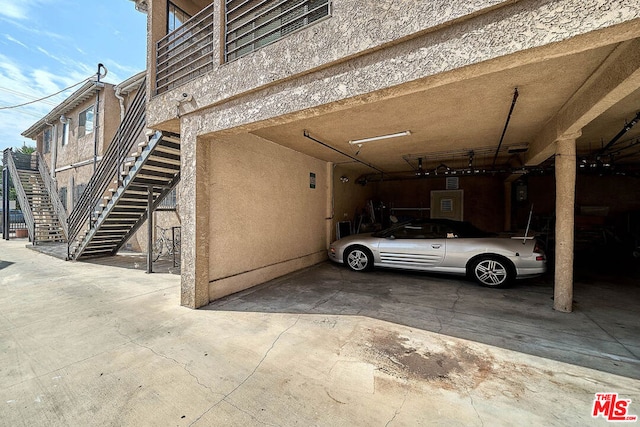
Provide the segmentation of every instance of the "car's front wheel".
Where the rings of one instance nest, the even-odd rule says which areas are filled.
[[[348,250],[345,253],[345,260],[347,265],[351,270],[360,272],[365,271],[371,270],[373,267],[373,256],[369,250],[363,247],[357,246],[346,249]]]
[[[508,262],[498,257],[486,256],[474,261],[471,265],[469,271],[474,280],[483,286],[496,288],[508,286],[515,277],[514,269]]]

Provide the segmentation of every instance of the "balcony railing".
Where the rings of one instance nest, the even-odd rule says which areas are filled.
[[[214,3],[211,4],[187,21],[181,26],[166,36],[157,43],[156,82],[156,94],[163,93],[191,80],[213,69],[213,52],[214,36],[213,32],[214,18]]]

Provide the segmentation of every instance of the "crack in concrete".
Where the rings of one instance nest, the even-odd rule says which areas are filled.
[[[231,406],[235,408],[241,412],[247,415],[260,424],[272,427],[280,427],[280,425],[276,424],[270,424],[266,422],[260,420],[255,416],[251,413],[241,408],[225,398],[224,401]]]
[[[639,358],[638,355],[634,354],[634,352],[626,346],[611,333],[605,329],[591,317],[586,313],[583,313],[585,317],[591,321],[608,336],[614,340],[616,342],[630,354],[630,355],[636,357],[634,358]]]
[[[456,288],[455,295],[456,293],[456,298],[452,305],[451,310],[452,314],[451,318],[452,320],[454,316],[455,318],[456,310],[456,306],[459,301],[461,297],[460,295],[460,291],[461,289],[464,285],[462,283]]]
[[[388,427],[395,419],[400,413],[402,409],[406,402],[408,395],[408,390],[405,390],[405,391],[402,403],[400,405],[395,411],[392,417],[385,425],[385,427]]]
[[[228,393],[224,395],[221,399],[213,404],[189,425],[190,426],[194,425],[197,422],[214,408],[224,401],[235,407],[236,406],[232,404],[226,399],[230,396],[241,387],[255,374],[267,357],[276,344],[282,336],[296,325],[300,319],[300,316],[297,316],[295,322],[279,333],[261,359],[249,375],[243,380],[233,389]]]
[[[314,310],[318,308],[319,306],[323,305],[334,298],[337,295],[341,293],[341,290],[338,290],[336,291],[328,297],[324,299],[319,301],[315,304],[312,306],[310,310]]]
[[[467,394],[469,397],[471,405],[479,420],[480,420],[481,426],[484,426],[484,423],[482,418],[477,410],[476,406],[475,408],[475,403],[473,397],[468,389],[465,386],[465,392],[466,390]]]
[[[182,364],[177,360],[173,358],[163,354],[157,352],[157,351],[150,347],[137,342],[129,336],[123,333],[118,329],[117,332],[122,336],[128,339],[128,343],[130,343],[150,351],[157,356],[173,362],[185,370],[191,377],[195,379],[198,384],[202,387],[207,389],[214,394],[223,396],[223,394],[212,389],[207,385],[202,383],[197,376],[188,369],[186,364]]]

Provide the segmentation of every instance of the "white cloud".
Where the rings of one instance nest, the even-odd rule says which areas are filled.
[[[41,37],[59,40],[68,40],[68,37],[46,30],[42,30],[29,25],[25,25],[17,21],[12,19],[8,19],[7,17],[0,14],[0,21],[2,21],[12,25],[21,30]]]
[[[28,2],[18,2],[14,0],[0,0],[0,14],[12,19],[18,19],[22,20],[27,18],[27,14]]]
[[[40,7],[44,4],[49,3],[53,0],[0,0],[0,14],[10,19],[25,20],[29,18],[29,11],[34,8]]]
[[[92,73],[86,73],[84,69],[75,68],[83,64],[73,63],[69,64],[70,68],[60,67],[58,75],[44,69],[33,69],[12,60],[4,55],[0,54],[0,86],[9,90],[0,90],[0,107],[20,104],[29,100],[42,97],[56,92],[65,87],[70,86],[88,77]],[[50,102],[39,102],[22,107],[0,111],[0,149],[11,147],[21,146],[25,139],[20,134],[45,115],[52,109],[51,103],[58,104],[71,94],[76,87],[47,100]],[[33,141],[26,140],[28,145]],[[26,94],[27,98],[20,96]]]
[[[16,39],[10,35],[9,34],[5,34],[5,38],[8,40],[21,46],[28,49],[28,46],[20,41]]]

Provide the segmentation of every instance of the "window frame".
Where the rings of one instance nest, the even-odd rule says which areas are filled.
[[[52,135],[52,131],[51,127],[49,127],[44,129],[43,134],[43,154],[48,154],[51,150]]]
[[[166,24],[167,34],[168,34],[176,30],[192,17],[192,16],[185,11],[181,8],[171,1],[167,1],[167,20]],[[176,11],[180,13],[184,19],[181,21],[179,21],[181,24],[176,26],[176,21],[175,17],[177,16]],[[173,27],[172,26],[171,18],[172,14],[172,7],[174,10],[173,14],[174,18]]]
[[[69,122],[62,124],[61,141],[61,146],[65,146],[68,145],[69,141],[69,131],[70,125],[69,127]]]
[[[78,120],[78,136],[79,138],[93,133],[95,129],[95,106],[93,105],[79,113]],[[90,131],[87,131],[87,125],[86,127],[87,119],[87,112],[91,111],[91,127]]]

